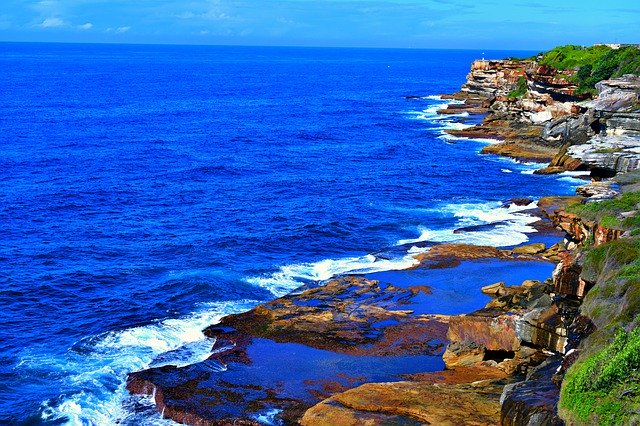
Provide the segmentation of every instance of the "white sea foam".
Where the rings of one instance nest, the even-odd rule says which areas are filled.
[[[457,219],[457,223],[454,228],[436,230],[425,227],[418,227],[419,236],[415,238],[398,240],[397,245],[406,245],[424,242],[441,243],[463,243],[476,245],[507,246],[516,245],[528,241],[528,234],[535,232],[534,228],[529,225],[539,220],[535,217],[521,212],[533,206],[520,206],[512,205],[506,208],[502,207],[500,203],[486,203],[484,204],[451,204],[435,210]],[[492,224],[496,224],[488,230],[471,230],[455,233],[455,229]]]
[[[513,173],[513,171],[509,169],[503,169],[505,168],[501,169],[502,174],[503,173],[508,173],[506,174]]]
[[[570,183],[574,186],[578,186],[586,184],[588,182],[578,176],[583,176],[588,175],[589,172],[581,171],[567,171],[560,174],[559,180]]]
[[[276,272],[267,276],[249,278],[247,282],[269,290],[277,297],[285,295],[307,282],[315,282],[324,281],[340,275],[349,274],[362,274],[383,271],[407,269],[418,262],[410,255],[395,259],[383,259],[369,254],[361,257],[353,257],[338,259],[326,259],[318,262],[297,264],[283,266]]]
[[[452,135],[447,133],[444,133],[438,136],[439,139],[454,141],[459,140],[467,140],[480,143],[489,145],[492,144],[496,144],[500,142],[499,140],[487,138],[474,138],[459,136]],[[469,127],[474,126],[461,123],[457,123],[463,127],[458,127],[457,130],[462,130]],[[456,129],[455,127],[450,129]],[[447,130],[446,128],[441,130]]]
[[[125,387],[127,374],[153,366],[172,365],[183,366],[203,361],[210,355],[214,340],[208,338],[201,332],[205,327],[219,321],[222,316],[247,310],[256,305],[258,301],[243,300],[203,304],[197,312],[181,318],[164,320],[153,324],[104,333],[81,342],[61,358],[54,359],[31,355],[26,356],[22,367],[37,370],[45,368],[66,377],[63,384],[63,395],[60,399],[44,402],[42,417],[44,421],[65,421],[71,424],[123,424],[174,425],[172,421],[162,418],[155,408],[151,398],[131,397]],[[211,369],[218,371],[223,370],[224,366],[211,365]],[[135,412],[129,409],[134,400],[137,406]],[[140,414],[140,406],[149,408]]]

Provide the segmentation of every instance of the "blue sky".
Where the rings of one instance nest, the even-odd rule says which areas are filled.
[[[44,41],[77,42],[209,44],[333,46],[499,49],[526,49],[541,50],[560,44],[592,44],[598,42],[639,43],[640,5],[636,0],[583,1],[497,0],[259,0],[0,0],[0,41]]]

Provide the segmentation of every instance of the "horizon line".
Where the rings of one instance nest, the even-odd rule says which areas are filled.
[[[132,42],[119,42],[97,41],[86,42],[76,41],[28,41],[0,40],[0,44],[31,44],[62,45],[106,45],[115,46],[119,45],[128,46],[172,46],[195,47],[248,47],[281,48],[342,49],[366,49],[389,50],[442,50],[465,51],[512,51],[535,52],[543,52],[549,49],[513,48],[457,48],[435,47],[414,47],[364,46],[319,45],[256,44],[221,44],[191,43],[182,43],[178,42],[174,43]]]

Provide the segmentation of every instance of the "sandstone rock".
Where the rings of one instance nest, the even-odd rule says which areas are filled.
[[[537,286],[543,285],[545,284],[538,280],[525,280],[521,285],[522,287],[526,289],[530,289]]]
[[[502,314],[497,315],[493,312],[481,310],[472,314],[455,316],[450,318],[449,322],[448,339],[453,342],[473,343],[478,346],[494,351],[517,351],[520,347],[520,343],[515,330],[516,316],[512,315]]]
[[[498,249],[494,247],[463,244],[439,244],[430,248],[428,252],[419,254],[413,257],[419,262],[419,267],[424,267],[439,268],[456,266],[462,260],[487,259],[512,259],[508,251]]]
[[[443,355],[443,360],[448,369],[479,364],[485,359],[485,348],[477,345],[473,342],[464,341],[466,342],[456,342],[449,345]]]
[[[546,123],[542,132],[542,138],[549,143],[561,143],[567,146],[586,143],[591,137],[595,136],[599,129],[600,124],[592,111],[584,114],[576,114],[559,117]]]
[[[468,74],[466,83],[462,87],[461,92],[479,95],[486,97],[490,97],[498,95],[505,95],[510,91],[517,87],[518,79],[525,76],[525,67],[529,66],[529,62],[523,61],[497,60],[477,60],[472,63],[470,73]]]
[[[487,382],[454,385],[413,382],[397,382],[395,383],[370,383],[334,396],[309,409],[304,415],[300,423],[304,425],[357,425],[368,424],[372,425],[391,424],[395,421],[397,424],[478,425],[491,425],[500,423],[500,407],[499,400],[503,386],[497,383]]]
[[[491,295],[497,296],[498,295],[502,295],[505,288],[505,282],[501,281],[496,283],[485,286],[481,288],[481,291],[486,294]]]
[[[580,278],[582,267],[577,263],[575,258],[571,252],[564,252],[560,254],[562,261],[557,266],[553,274],[553,279],[556,293],[567,296],[571,296],[580,299],[584,298],[588,289],[586,282]]]
[[[576,193],[581,196],[591,199],[589,201],[610,199],[616,197],[620,193],[615,189],[613,187],[613,181],[595,181],[588,184],[580,186],[581,187],[576,188]]]
[[[525,381],[505,386],[501,399],[501,425],[513,426],[547,425],[551,426],[564,424],[557,415],[557,405],[559,398],[559,389],[554,383],[552,379],[560,364],[561,359],[558,355],[550,358],[530,373]]]
[[[535,243],[527,245],[515,247],[512,251],[515,254],[536,255],[545,251],[546,249],[546,245],[542,243]]]
[[[640,92],[640,77],[628,75],[623,77],[615,79],[599,81],[596,85],[598,92],[598,97],[595,99],[585,104],[586,107],[601,111],[614,112],[622,112],[637,108]]]
[[[617,173],[625,173],[640,168],[640,137],[636,136],[606,136],[602,135],[593,138],[584,144],[572,146],[568,152],[571,156],[578,159],[591,167],[595,167],[610,170]],[[635,120],[640,124],[640,116]]]

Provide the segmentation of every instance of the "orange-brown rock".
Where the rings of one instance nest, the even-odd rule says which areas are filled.
[[[507,378],[507,374],[502,370],[494,366],[478,364],[470,367],[457,367],[454,369],[449,369],[435,372],[421,373],[403,375],[403,378],[410,381],[416,381],[432,383],[451,384],[457,384],[472,383],[478,381]]]
[[[516,318],[512,315],[496,315],[495,312],[481,310],[469,315],[464,315],[454,316],[449,319],[449,325],[448,338],[453,342],[472,342],[477,345],[493,351],[517,351],[520,347],[520,342],[515,330]]]
[[[557,266],[553,274],[553,277],[555,292],[562,295],[575,297],[579,299],[583,299],[589,289],[588,284],[580,278],[582,267],[577,263],[573,252],[565,251],[560,253],[561,262]]]
[[[484,146],[481,153],[486,154],[491,154],[500,155],[516,159],[516,160],[525,161],[540,162],[542,163],[550,161],[556,152],[555,148],[548,147],[530,142],[526,141],[519,141],[507,140],[506,142]]]
[[[278,342],[297,342],[316,348],[354,355],[385,356],[396,354],[440,353],[446,343],[446,334],[448,317],[440,315],[412,315],[411,301],[415,296],[431,293],[428,286],[412,286],[405,289],[358,277],[350,276],[331,281],[320,287],[309,289],[301,293],[283,297],[259,306],[247,312],[223,318],[219,325],[206,329],[204,333],[215,338],[220,327],[230,326],[251,336],[271,339]],[[377,323],[392,322],[390,326],[378,327]]]
[[[358,425],[411,424],[415,423],[445,425],[494,425],[500,423],[500,398],[504,385],[499,382],[485,381],[472,384],[437,384],[422,382],[370,383],[334,396],[308,409],[300,421],[301,425]]]
[[[502,250],[489,246],[480,246],[465,244],[440,244],[432,247],[428,252],[419,254],[414,257],[419,261],[419,266],[436,267],[443,267],[454,266],[462,260],[484,259],[488,258],[499,259],[511,259],[510,253],[506,250]]]

